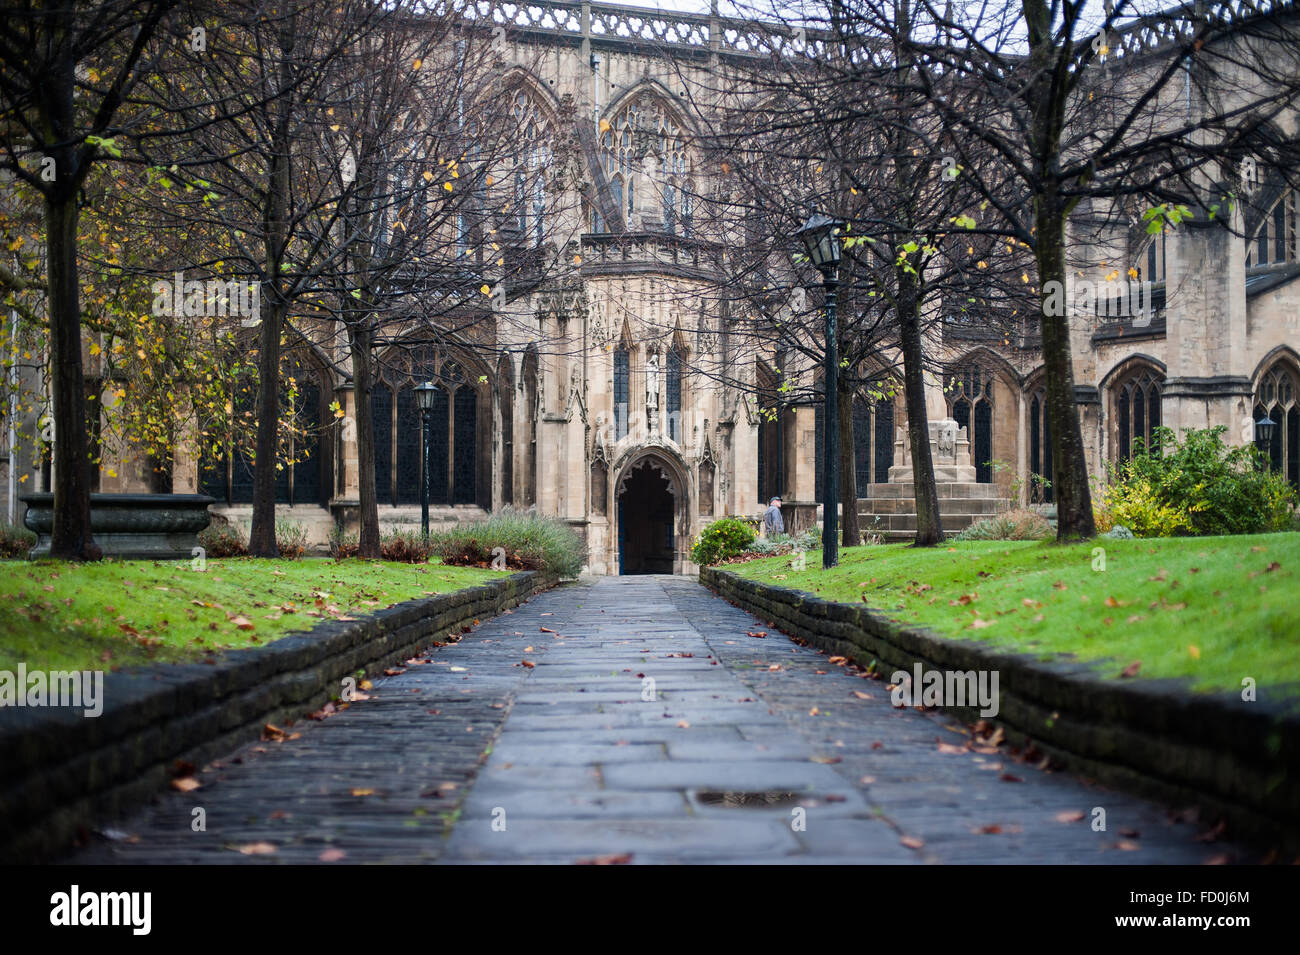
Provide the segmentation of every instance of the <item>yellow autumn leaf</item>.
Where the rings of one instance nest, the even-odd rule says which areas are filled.
[[[431,172],[426,170],[423,174],[423,177],[426,182],[432,182],[433,176]]]
[[[97,342],[92,342],[89,348],[89,352],[91,356],[98,356],[101,352],[101,348]]]
[[[420,70],[422,66],[422,59],[418,58],[414,60],[412,68],[415,72],[416,71]]]
[[[449,192],[453,192],[453,186],[451,182],[444,182],[444,189]]]
[[[603,133],[611,129],[611,125],[607,119],[602,118],[599,123],[599,132]]]
[[[491,290],[487,284],[483,284],[480,288],[481,293],[485,295],[491,295]]]

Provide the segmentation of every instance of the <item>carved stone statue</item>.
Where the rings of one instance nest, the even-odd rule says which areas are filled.
[[[646,408],[656,409],[659,407],[659,366],[657,353],[652,353],[647,361],[646,378]]]
[[[646,376],[646,396],[647,422],[649,431],[652,435],[658,433],[659,419],[659,366],[657,353],[652,353],[647,361]]]

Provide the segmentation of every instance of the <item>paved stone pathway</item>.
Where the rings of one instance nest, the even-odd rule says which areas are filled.
[[[163,795],[153,806],[69,858],[73,862],[525,862],[1186,863],[1256,860],[1254,853],[1224,843],[1198,841],[1200,830],[1153,804],[1020,762],[1009,753],[962,752],[970,731],[938,712],[893,708],[883,682],[862,679],[726,603],[687,577],[594,578],[556,589],[477,628],[458,644],[432,650],[398,675],[375,680],[370,698],[324,720],[294,723],[298,738],[250,745],[199,773],[200,790]],[[1107,831],[1097,833],[1088,824],[1095,806],[1106,810]],[[192,830],[195,807],[204,808],[206,831]]]

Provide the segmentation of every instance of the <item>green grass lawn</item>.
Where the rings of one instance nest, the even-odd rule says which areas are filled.
[[[156,662],[199,659],[213,649],[260,646],[289,633],[307,630],[326,619],[358,616],[422,595],[449,592],[502,576],[501,572],[471,568],[355,560],[304,559],[296,561],[236,558],[207,561],[205,570],[196,572],[188,561],[109,561],[86,563],[0,561],[0,668],[12,670],[19,661],[34,669],[113,668]]]
[[[897,545],[855,547],[841,551],[840,567],[823,572],[818,551],[807,552],[807,570],[794,572],[788,555],[723,567],[749,578],[810,592],[829,599],[866,604],[903,623],[919,623],[946,637],[983,640],[995,646],[1042,653],[1044,660],[1064,651],[1086,660],[1108,658],[1100,672],[1115,677],[1132,664],[1139,663],[1138,677],[1189,677],[1198,689],[1241,689],[1243,677],[1253,677],[1261,688],[1290,683],[1293,696],[1300,688],[1300,533],[1251,536],[1099,541],[1064,546],[1051,542],[957,542],[926,550]]]

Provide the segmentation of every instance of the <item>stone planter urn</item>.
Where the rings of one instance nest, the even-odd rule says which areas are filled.
[[[127,559],[190,559],[198,545],[197,534],[210,524],[209,505],[216,502],[212,496],[192,494],[124,494],[92,493],[90,497],[92,534],[103,555]],[[37,543],[29,553],[29,560],[49,557],[53,520],[53,493],[33,493],[20,496],[20,500],[28,505],[23,524],[38,535]]]

